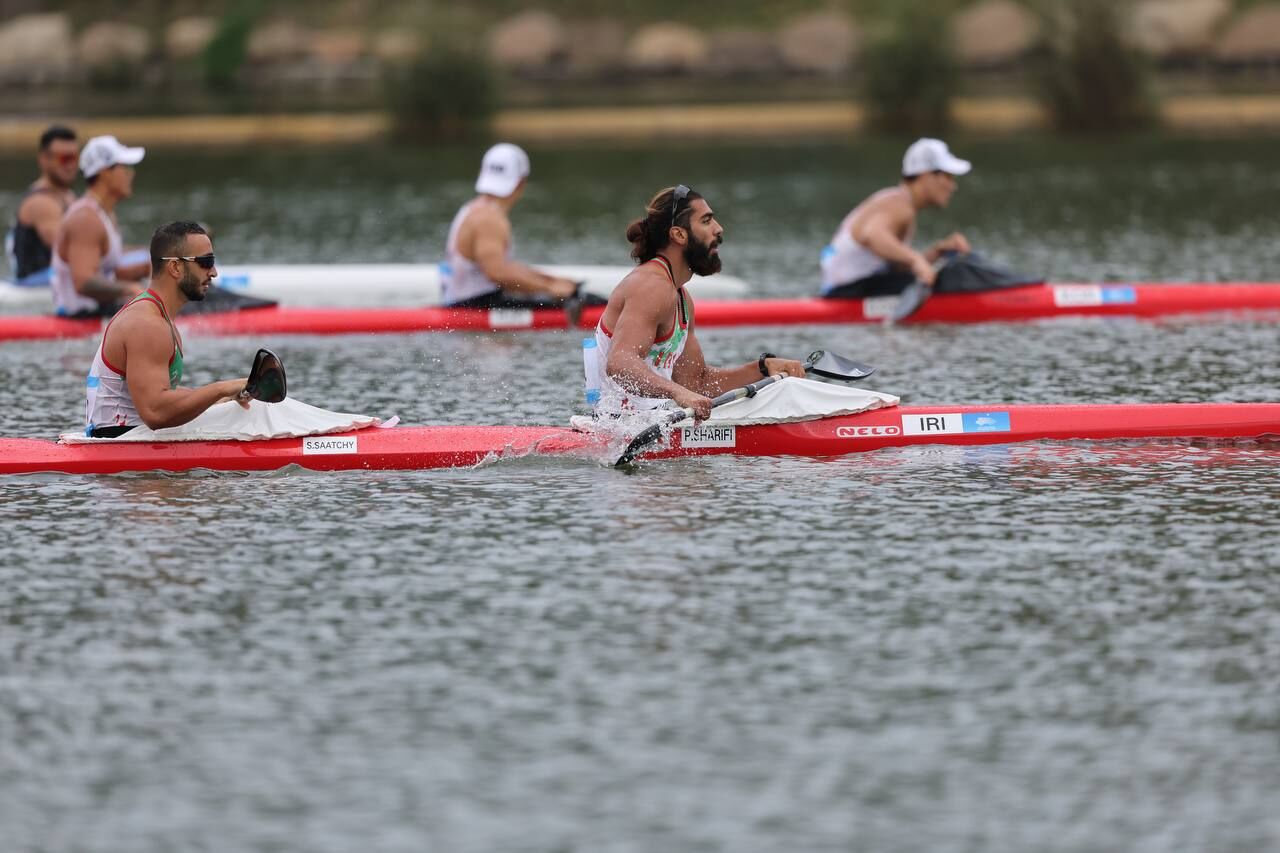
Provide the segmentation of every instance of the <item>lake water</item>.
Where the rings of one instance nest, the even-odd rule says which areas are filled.
[[[832,460],[711,458],[646,464],[630,475],[568,459],[519,459],[466,471],[8,478],[0,480],[0,847],[17,851],[653,851],[1256,851],[1280,846],[1280,540],[1276,445],[1130,444],[910,448]],[[1027,139],[954,143],[976,165],[948,211],[925,214],[922,240],[959,228],[997,259],[1059,279],[1280,279],[1280,153],[1270,139],[1067,143]],[[709,329],[699,337],[713,362],[826,348],[881,366],[868,385],[914,403],[1276,401],[1280,380],[1273,320],[1088,321],[942,328]],[[852,202],[894,178],[901,142],[878,140],[855,145],[533,149],[533,183],[514,216],[519,256],[544,262],[625,263],[624,226],[656,188],[684,181],[707,195],[726,226],[725,267],[764,293],[787,296],[816,290],[816,253]],[[453,211],[468,195],[479,150],[302,151],[283,147],[255,153],[149,153],[120,218],[137,243],[161,220],[193,216],[213,225],[217,253],[229,263],[436,260]],[[319,405],[425,423],[561,423],[581,400],[579,334],[190,339],[186,359],[195,383],[244,372],[259,343],[284,357],[294,397]],[[78,423],[93,341],[0,345],[0,435],[48,436]],[[11,191],[29,178],[26,160],[3,160],[0,177]]]

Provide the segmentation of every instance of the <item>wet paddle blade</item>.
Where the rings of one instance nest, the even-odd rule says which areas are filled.
[[[902,291],[893,311],[886,319],[886,324],[898,323],[915,313],[927,300],[932,295],[932,289],[917,279],[910,284]]]
[[[647,428],[633,438],[617,461],[614,467],[624,467],[633,462],[636,456],[648,446],[661,438],[663,423],[658,423]]]
[[[281,360],[271,350],[261,349],[256,354],[244,391],[251,397],[266,403],[280,403],[287,397],[287,380]]]
[[[848,381],[861,379],[871,375],[876,368],[824,350],[818,350],[811,353],[805,363],[806,371],[829,378]],[[687,409],[672,414],[662,422],[650,426],[637,435],[629,444],[617,461],[614,467],[626,467],[646,448],[662,437],[664,427],[676,424],[685,419],[693,417],[693,411]],[[754,396],[756,392],[780,381],[782,376],[769,376],[747,386],[722,393],[711,402],[713,408],[747,397]]]
[[[807,363],[809,372],[825,377],[840,380],[856,380],[868,377],[876,371],[875,367],[849,359],[840,355],[821,350],[810,353]]]

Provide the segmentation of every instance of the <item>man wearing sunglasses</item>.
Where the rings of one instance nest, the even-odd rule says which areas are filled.
[[[457,212],[448,234],[444,261],[440,265],[443,304],[455,307],[478,308],[561,306],[578,295],[576,282],[543,273],[512,259],[512,229],[509,213],[523,195],[530,172],[529,157],[519,146],[499,142],[485,153],[475,187],[477,195]]]
[[[20,285],[47,284],[54,240],[63,215],[76,198],[72,188],[78,167],[79,149],[75,132],[64,126],[52,125],[41,134],[37,159],[40,176],[29,188],[19,203],[14,223],[8,235],[9,252],[13,275]]]
[[[967,238],[955,232],[922,252],[911,247],[918,213],[926,208],[946,208],[957,187],[957,178],[971,171],[971,164],[952,155],[947,145],[939,139],[921,138],[911,145],[904,155],[901,182],[896,186],[881,190],[866,199],[847,215],[821,256],[822,295],[831,298],[857,298],[897,294],[917,279],[932,288],[937,276],[934,265],[945,253],[969,254],[970,248]]]
[[[222,380],[192,389],[179,386],[184,371],[182,341],[173,320],[186,303],[203,301],[217,273],[211,240],[203,227],[192,221],[178,221],[157,228],[150,245],[152,275],[149,288],[124,306],[108,324],[87,378],[86,435],[114,439],[142,423],[153,429],[181,426],[224,399],[234,399],[248,409],[248,397],[242,395],[247,379]]]
[[[88,185],[84,195],[69,207],[59,229],[52,258],[51,289],[56,313],[62,316],[109,315],[143,290],[142,280],[149,274],[150,266],[147,261],[125,264],[123,243],[116,217],[116,206],[133,193],[134,165],[143,160],[144,148],[123,146],[114,136],[98,136],[89,140],[81,151],[79,161]]]
[[[724,231],[705,198],[684,184],[660,191],[650,200],[644,217],[632,222],[625,233],[638,266],[613,291],[595,332],[595,346],[585,349],[584,363],[589,388],[600,388],[602,410],[649,409],[674,401],[680,407],[692,409],[700,420],[710,416],[712,397],[771,375],[805,376],[803,363],[764,353],[757,359],[737,367],[719,368],[707,365],[695,334],[693,304],[683,286],[695,275],[709,276],[721,270],[719,251]]]

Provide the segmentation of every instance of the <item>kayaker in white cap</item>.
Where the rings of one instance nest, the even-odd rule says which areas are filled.
[[[59,228],[51,263],[51,287],[56,313],[66,316],[83,316],[114,313],[120,306],[143,291],[143,281],[150,273],[150,263],[146,261],[125,265],[123,243],[115,213],[117,203],[133,194],[134,166],[144,158],[145,148],[124,146],[113,136],[98,136],[87,141],[80,153],[80,167],[87,181],[86,193],[68,208]]]
[[[944,141],[922,137],[908,148],[903,158],[902,179],[898,185],[878,191],[847,214],[821,257],[822,295],[834,298],[859,298],[899,293],[916,278],[931,287],[937,275],[934,264],[945,252],[970,253],[970,245],[962,233],[953,233],[922,252],[911,247],[918,213],[923,209],[946,207],[957,187],[956,178],[971,171],[971,163],[953,155]]]
[[[570,280],[545,274],[512,259],[513,239],[509,213],[522,196],[530,173],[530,163],[526,152],[514,144],[498,143],[485,153],[475,187],[477,196],[462,207],[455,216],[448,234],[445,257],[440,266],[443,303],[448,306],[486,308],[502,307],[559,306],[577,295],[577,284]]]

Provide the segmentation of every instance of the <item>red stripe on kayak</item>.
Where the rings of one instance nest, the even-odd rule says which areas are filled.
[[[732,443],[709,447],[683,447],[680,432],[671,447],[648,454],[653,458],[730,453],[747,456],[798,456],[831,457],[885,448],[925,444],[982,445],[1048,440],[1180,439],[1244,440],[1280,437],[1280,403],[1212,404],[1034,405],[946,406],[888,408],[865,413],[797,423],[740,427],[732,429]],[[236,441],[65,445],[39,439],[0,439],[0,473],[64,472],[100,474],[151,470],[184,471],[197,468],[232,471],[274,470],[293,464],[314,470],[417,469],[471,466],[491,456],[582,454],[598,463],[610,457],[604,439],[555,427],[477,426],[426,426],[363,430],[340,435],[247,442]],[[909,422],[946,415],[969,416],[983,431],[910,433]],[[308,440],[318,452],[303,452]],[[955,421],[946,421],[946,428],[955,429]]]
[[[1216,312],[1280,311],[1280,284],[1254,283],[1170,284],[1039,285],[973,294],[940,294],[929,299],[907,323],[971,323],[995,321],[1021,321],[1068,316],[1149,317]],[[179,327],[194,334],[221,335],[300,334],[320,335],[449,331],[507,331],[566,329],[565,313],[556,309],[539,310],[422,308],[285,308],[268,308],[178,318]],[[699,326],[835,324],[881,321],[885,301],[802,299],[699,302],[697,315]],[[101,332],[100,319],[74,320],[34,315],[0,316],[0,341],[86,337]],[[593,329],[604,309],[600,307],[585,308],[579,327]],[[1103,292],[1125,291],[1133,299],[1103,302]],[[1095,295],[1099,304],[1088,304]]]

